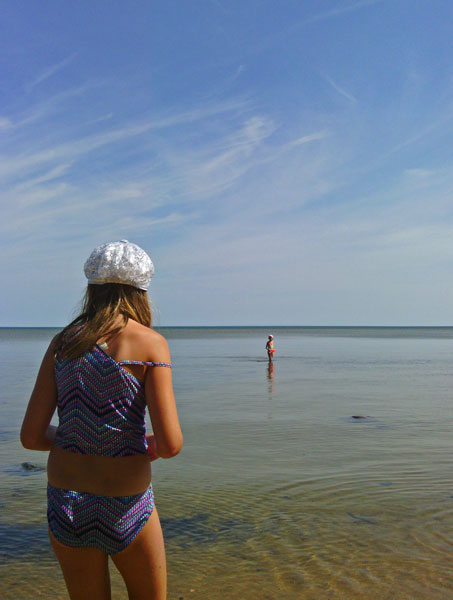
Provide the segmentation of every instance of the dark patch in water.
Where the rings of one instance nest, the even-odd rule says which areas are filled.
[[[349,512],[346,513],[346,514],[351,517],[351,518],[360,522],[376,525],[376,522],[370,519],[364,517],[358,516],[360,515],[355,515]]]
[[[15,464],[6,465],[1,468],[2,472],[12,475],[16,475],[27,476],[46,471],[46,467],[34,463],[28,462],[24,462],[19,465]]]
[[[379,485],[384,487],[388,487],[392,485],[392,482],[390,481],[383,481],[385,482],[380,482]]]
[[[41,560],[43,554],[50,555],[52,554],[49,541],[47,524],[39,525],[24,525],[0,523],[0,558],[21,558],[25,557],[30,558],[35,554],[37,560]]]
[[[254,532],[253,526],[244,520],[228,518],[222,519],[218,519],[207,513],[200,513],[192,517],[170,518],[163,518],[161,521],[165,539],[183,548],[185,548],[195,545],[216,543],[220,541],[234,541],[242,543],[246,540],[251,537]]]
[[[37,471],[41,472],[46,470],[45,467],[29,462],[25,462],[21,463],[21,468],[25,471],[29,472],[32,471],[36,472]]]

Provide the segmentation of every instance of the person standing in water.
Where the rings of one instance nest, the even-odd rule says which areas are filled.
[[[47,475],[48,517],[50,541],[61,567],[71,600],[110,600],[109,556],[125,581],[129,598],[136,600],[166,600],[166,566],[164,542],[151,484],[151,461],[178,455],[183,443],[172,386],[170,354],[166,340],[152,329],[147,289],[155,269],[149,256],[138,246],[124,240],[101,245],[93,251],[84,267],[88,285],[81,314],[53,339],[44,357],[22,426],[21,439],[24,448],[49,452]],[[145,428],[146,408],[150,415],[153,433],[147,434]],[[56,409],[59,417],[58,428],[49,424]]]
[[[268,338],[266,345],[266,349],[268,356],[269,362],[273,362],[273,355],[275,352],[275,350],[273,346],[274,342],[273,341],[273,335],[269,335]]]

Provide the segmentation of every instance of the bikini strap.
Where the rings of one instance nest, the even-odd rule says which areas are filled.
[[[160,362],[144,361],[126,360],[122,360],[124,361],[116,361],[121,365],[125,365],[123,364],[132,365],[139,365],[155,367],[165,367],[172,368],[172,365],[169,363]]]

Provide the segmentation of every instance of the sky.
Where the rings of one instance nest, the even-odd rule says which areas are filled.
[[[150,287],[156,325],[453,325],[453,35],[453,2],[446,0],[181,0],[52,2],[48,0],[1,0],[0,111],[0,276],[3,283],[0,304],[0,326],[61,326],[76,315],[86,284],[82,266],[95,246],[123,238],[138,244],[150,254],[157,270]]]

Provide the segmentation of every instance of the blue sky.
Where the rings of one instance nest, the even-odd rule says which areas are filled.
[[[157,270],[150,289],[160,325],[367,325],[449,325],[453,323],[453,39],[451,32],[453,5],[449,0],[228,0],[181,0],[66,2],[2,1],[0,75],[0,127],[1,277],[4,284],[0,305],[0,326],[62,325],[73,315],[84,289],[83,263],[93,248],[106,241],[129,239],[149,251]]]

